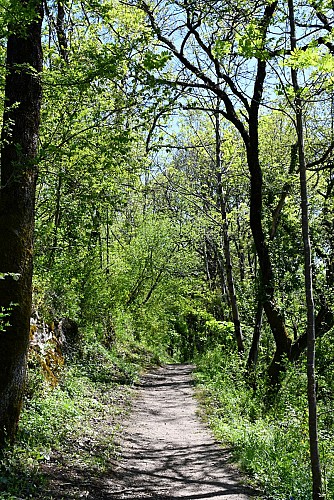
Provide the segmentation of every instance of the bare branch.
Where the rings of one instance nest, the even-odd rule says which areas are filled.
[[[330,145],[325,152],[319,159],[312,162],[307,163],[306,168],[308,169],[312,169],[317,166],[322,164],[325,163],[325,162],[334,149],[334,140],[333,140]],[[329,168],[327,167],[323,167],[322,169]]]

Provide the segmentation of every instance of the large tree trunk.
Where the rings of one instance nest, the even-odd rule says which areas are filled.
[[[36,157],[38,142],[41,96],[41,85],[39,75],[42,68],[41,34],[42,14],[41,2],[21,0],[22,8],[35,13],[34,18],[23,27],[13,27],[7,43],[7,71],[5,87],[5,107],[2,132],[0,210],[0,272],[7,276],[0,280],[0,306],[7,316],[0,332],[0,446],[7,440],[12,441],[15,436],[22,403],[26,374],[26,362],[29,338],[29,326],[31,311],[31,292],[35,194],[37,175]]]
[[[250,111],[249,128],[249,141],[246,145],[247,149],[247,160],[251,176],[250,205],[250,224],[258,258],[261,273],[263,289],[263,307],[275,340],[276,348],[274,357],[268,371],[271,387],[273,388],[278,386],[281,372],[284,368],[284,357],[290,357],[291,345],[291,340],[288,335],[285,325],[284,319],[275,301],[275,280],[268,246],[266,241],[262,223],[263,185],[262,172],[259,159],[258,116],[259,101],[261,102],[262,90],[259,89],[254,95]],[[262,61],[258,61],[258,75],[261,75],[261,80],[264,81],[265,75],[265,63]]]

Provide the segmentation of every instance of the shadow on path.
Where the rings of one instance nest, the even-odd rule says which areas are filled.
[[[151,372],[143,377],[135,389],[137,393],[130,418],[125,424],[120,446],[121,452],[121,461],[110,465],[110,469],[99,478],[91,476],[89,470],[78,467],[63,472],[61,480],[62,487],[56,492],[52,492],[50,499],[73,499],[86,498],[90,500],[124,499],[134,500],[147,498],[161,500],[174,499],[247,500],[257,493],[242,484],[238,472],[231,466],[229,453],[216,444],[211,434],[198,417],[198,406],[193,394],[192,365],[167,365]]]

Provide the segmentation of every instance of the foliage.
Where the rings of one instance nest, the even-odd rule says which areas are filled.
[[[277,499],[310,499],[305,388],[305,360],[292,364],[284,360],[277,397],[273,401],[267,373],[275,351],[275,339],[264,317],[253,372],[245,365],[253,339],[257,307],[266,297],[249,217],[250,195],[254,171],[248,169],[249,152],[245,138],[253,124],[248,112],[260,108],[252,137],[257,137],[262,200],[258,210],[270,261],[275,302],[291,342],[304,334],[306,322],[295,125],[293,119],[296,93],[290,80],[290,69],[299,69],[302,82],[298,97],[303,98],[305,145],[308,167],[310,225],[314,255],[315,300],[317,311],[333,311],[334,256],[333,153],[333,58],[331,6],[329,2],[295,3],[299,27],[299,46],[291,51],[288,45],[286,4],[273,2],[186,2],[129,2],[86,0],[82,2],[45,2],[43,96],[36,204],[33,311],[52,329],[64,317],[77,322],[81,334],[71,361],[50,342],[30,353],[31,376],[17,446],[4,452],[0,483],[9,495],[36,494],[26,486],[37,482],[37,464],[47,462],[53,451],[82,431],[93,414],[106,411],[90,395],[117,384],[132,384],[143,365],[165,360],[182,361],[196,360],[210,407],[209,418],[219,439],[232,444],[235,456],[266,493]],[[327,315],[322,317],[317,349],[320,432],[327,500],[333,498],[332,441],[334,424],[332,413],[334,382],[330,367],[333,361],[333,334]],[[227,237],[246,352],[243,359],[237,356],[231,302],[228,292],[224,233]],[[18,11],[18,3],[3,1],[0,16],[0,34],[4,42],[8,36],[8,23],[15,15],[23,33],[30,9]],[[215,125],[218,110],[221,116],[220,171],[216,169],[217,141]],[[1,82],[5,72],[5,50],[0,45]],[[7,311],[0,310],[0,334],[6,326]],[[268,78],[251,98],[258,81],[256,73]],[[226,222],[222,217],[220,189],[224,195]],[[263,15],[270,9],[276,10],[268,21]]]
[[[266,399],[264,381],[254,389],[249,386],[243,375],[243,363],[236,355],[232,356],[221,346],[217,346],[214,350],[210,350],[198,359],[196,378],[199,384],[201,398],[205,405],[208,421],[218,439],[225,445],[231,445],[233,455],[240,465],[252,478],[256,486],[261,488],[265,494],[274,499],[283,500],[290,498],[296,500],[311,499],[310,472],[308,464],[308,435],[306,381],[304,362],[297,366],[289,368],[280,392],[269,407],[263,403]],[[333,498],[332,484],[334,471],[331,457],[333,453],[333,430],[329,431],[328,422],[321,421],[321,451],[326,482],[326,498]],[[326,408],[321,401],[319,411],[327,414]]]
[[[0,461],[0,499],[33,498],[50,498],[47,494],[48,487],[41,469],[41,465],[56,464],[57,454],[60,450],[64,456],[70,455],[73,467],[76,449],[78,454],[78,460],[84,461],[84,466],[100,475],[108,465],[111,458],[117,458],[117,449],[115,437],[119,429],[120,417],[127,412],[129,404],[129,392],[127,388],[131,386],[144,366],[159,362],[158,358],[138,344],[132,343],[110,350],[103,346],[92,334],[87,332],[81,346],[81,351],[72,362],[63,369],[59,383],[55,388],[49,381],[41,365],[33,362],[30,366],[29,379],[24,410],[21,419],[18,437],[14,447],[9,447],[3,450]],[[96,423],[108,420],[108,430],[100,433]],[[86,441],[90,443],[91,453],[84,454],[84,445]]]

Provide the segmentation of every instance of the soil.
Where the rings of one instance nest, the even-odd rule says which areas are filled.
[[[85,498],[89,500],[126,499],[130,500],[149,499],[164,500],[171,499],[201,499],[248,500],[256,494],[244,485],[238,472],[230,463],[229,452],[218,445],[200,418],[198,404],[194,396],[192,375],[193,367],[189,365],[167,365],[144,375],[135,389],[136,394],[130,414],[123,423],[123,429],[118,438],[119,444],[120,460],[110,460],[110,466],[99,477],[87,468],[82,468],[78,471],[70,468],[53,470],[52,485],[49,496],[43,498],[56,499]],[[98,432],[104,432],[103,425]]]

